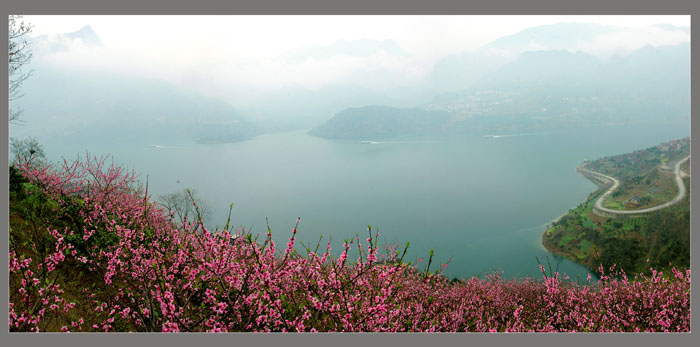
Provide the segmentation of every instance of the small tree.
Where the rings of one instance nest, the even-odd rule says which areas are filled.
[[[31,75],[31,71],[23,71],[22,67],[30,62],[32,55],[30,48],[30,43],[28,40],[28,35],[32,29],[31,25],[22,20],[22,16],[16,15],[9,15],[8,42],[8,64],[9,86],[9,100],[10,102],[24,96],[21,92],[21,87],[24,81]],[[9,122],[14,122],[18,121],[22,111],[18,106],[16,109],[9,108]]]
[[[211,208],[208,203],[200,198],[196,190],[190,188],[188,193],[188,189],[184,189],[182,190],[162,195],[158,195],[158,200],[161,205],[170,212],[174,214],[172,215],[182,224],[185,220],[192,221],[197,218],[197,213],[193,205],[193,201],[196,204],[204,221],[211,214]]]
[[[46,156],[42,145],[34,137],[29,137],[22,140],[15,139],[11,139],[10,144],[11,155],[10,159],[19,162],[26,162],[33,161],[35,166],[39,167],[46,164]]]

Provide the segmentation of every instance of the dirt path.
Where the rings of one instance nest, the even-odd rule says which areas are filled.
[[[678,188],[678,194],[674,199],[662,204],[644,209],[632,210],[616,210],[607,208],[603,206],[603,203],[608,196],[618,188],[619,182],[616,178],[580,167],[579,170],[583,171],[602,179],[613,182],[613,184],[595,203],[595,208],[601,211],[608,213],[620,215],[632,215],[652,212],[674,205],[683,199],[687,193],[685,187],[681,174],[680,165],[691,157],[688,156],[676,163],[674,171],[676,176],[676,181]]]

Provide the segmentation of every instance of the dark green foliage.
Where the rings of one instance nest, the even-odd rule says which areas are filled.
[[[26,195],[24,188],[24,184],[28,182],[28,180],[22,176],[18,170],[13,166],[9,166],[9,193],[19,199],[23,199]]]
[[[573,260],[582,262],[594,271],[600,263],[607,267],[616,264],[630,274],[641,272],[649,273],[649,266],[662,271],[674,266],[683,268],[690,266],[690,217],[689,200],[686,196],[685,200],[673,206],[648,215],[622,219],[610,218],[599,224],[581,225],[586,209],[577,207],[558,221],[550,234],[544,236],[544,242],[551,250],[568,256]],[[584,250],[580,247],[584,240],[590,242],[597,253],[589,253],[587,258],[581,259],[574,256],[574,250]]]
[[[553,224],[553,229],[543,237],[544,244],[551,250],[584,264],[595,271],[601,263],[607,267],[616,264],[629,274],[643,273],[650,274],[650,266],[657,270],[666,271],[672,267],[685,268],[690,267],[690,206],[689,195],[682,201],[672,206],[647,215],[628,218],[609,218],[601,221],[589,221],[590,207],[597,197],[594,195],[586,202],[579,205]],[[586,252],[583,246],[584,241],[590,242],[591,247],[584,247],[590,250],[584,258],[580,256]],[[685,179],[686,189],[690,191],[689,179]]]
[[[584,232],[584,237],[583,235],[582,239],[587,240],[589,240],[591,243],[596,244],[600,242],[602,237],[600,232],[597,229],[593,228],[585,228],[583,234]]]
[[[642,272],[650,274],[650,266],[657,270],[665,271],[673,267],[687,269],[690,265],[690,208],[689,193],[682,202],[649,214],[630,218],[602,218],[594,216],[589,208],[603,191],[609,188],[605,186],[589,196],[589,200],[570,211],[557,222],[553,224],[553,228],[543,236],[543,243],[552,251],[584,264],[595,271],[601,263],[606,267],[616,264],[630,275]],[[689,154],[690,138],[684,138],[639,151],[585,162],[584,166],[589,169],[617,177],[621,182],[621,188],[612,194],[613,197],[624,195],[624,191],[640,184],[653,185],[662,177],[662,171],[667,170]],[[654,198],[651,193],[640,196],[640,205],[649,204]],[[686,177],[686,190],[690,192],[690,183]]]
[[[615,264],[627,272],[636,273],[639,267],[641,267],[645,253],[645,247],[639,240],[630,239],[605,238],[602,242],[602,254],[600,258],[600,262],[606,269]]]
[[[652,266],[660,268],[668,267],[670,263],[677,266],[689,266],[690,258],[690,210],[686,204],[683,208],[659,210],[648,217],[648,229],[650,248],[649,258]]]

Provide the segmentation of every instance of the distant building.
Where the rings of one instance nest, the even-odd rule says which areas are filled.
[[[632,196],[627,202],[626,206],[628,207],[635,208],[639,207],[641,199],[639,196]]]

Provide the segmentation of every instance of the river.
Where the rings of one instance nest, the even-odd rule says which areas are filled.
[[[489,138],[479,134],[427,139],[406,139],[384,142],[338,141],[313,137],[302,131],[270,133],[239,143],[198,145],[188,141],[125,143],[86,143],[41,139],[50,160],[75,158],[78,153],[112,154],[115,161],[137,171],[144,181],[148,174],[149,190],[154,196],[187,187],[195,188],[212,207],[212,214],[207,223],[212,226],[225,224],[229,205],[233,201],[232,223],[250,228],[255,233],[265,232],[265,217],[269,219],[275,239],[284,246],[297,217],[302,217],[297,238],[306,243],[315,243],[319,236],[332,237],[334,250],[339,250],[343,239],[354,237],[357,232],[365,239],[367,225],[378,228],[385,242],[411,243],[407,260],[427,259],[430,248],[435,250],[434,266],[452,259],[445,271],[448,276],[461,278],[501,270],[505,278],[540,276],[536,257],[543,261],[548,257],[564,273],[585,278],[589,270],[577,264],[549,253],[541,246],[541,235],[548,223],[583,201],[597,187],[574,170],[583,160],[629,152],[690,135],[690,128],[679,125],[626,127],[588,128]]]

